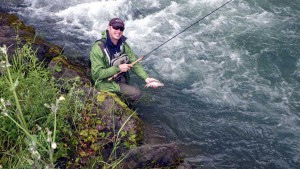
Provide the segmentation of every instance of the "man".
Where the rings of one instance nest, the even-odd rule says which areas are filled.
[[[102,32],[102,38],[93,45],[90,53],[91,69],[92,78],[97,89],[118,93],[131,103],[135,103],[141,96],[141,90],[137,87],[128,84],[130,80],[129,74],[129,70],[132,70],[135,74],[146,82],[147,86],[155,88],[163,85],[158,80],[149,77],[142,66],[138,63],[133,64],[136,58],[133,52],[126,42],[126,37],[122,34],[125,28],[125,24],[120,18],[114,18],[109,21],[108,27],[106,31]],[[118,75],[111,80],[110,78],[117,74]]]

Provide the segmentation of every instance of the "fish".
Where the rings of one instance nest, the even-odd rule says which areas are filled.
[[[146,88],[152,87],[150,88],[156,88],[164,86],[164,84],[157,80],[153,80],[155,81],[152,81],[146,84],[145,87]]]

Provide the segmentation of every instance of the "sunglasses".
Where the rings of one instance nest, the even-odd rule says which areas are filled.
[[[121,26],[112,26],[113,29],[122,31],[123,32],[125,28]]]

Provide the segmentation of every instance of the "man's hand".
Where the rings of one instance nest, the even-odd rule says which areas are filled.
[[[118,65],[118,66],[120,70],[120,72],[128,72],[126,71],[130,70],[130,68],[134,65],[130,64],[122,64]]]

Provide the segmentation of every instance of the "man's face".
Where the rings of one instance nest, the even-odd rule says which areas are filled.
[[[124,27],[114,26],[109,26],[109,34],[111,39],[114,40],[118,41],[121,37],[123,35]]]

